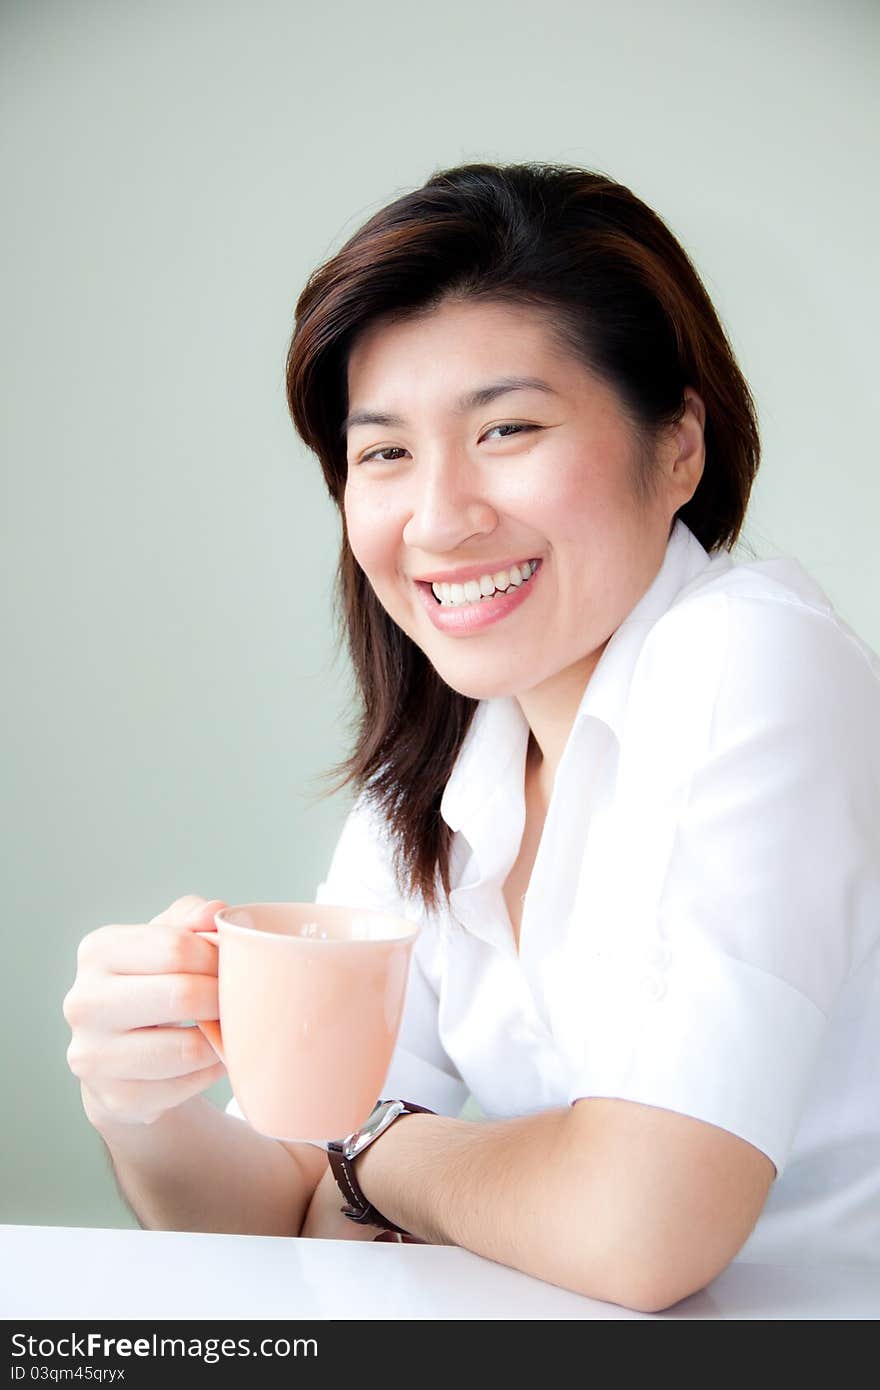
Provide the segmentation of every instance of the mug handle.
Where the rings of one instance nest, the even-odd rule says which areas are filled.
[[[220,1022],[219,1020],[195,1020],[197,1026],[214,1049],[222,1063],[226,1066]],[[211,942],[214,946],[219,946],[219,934],[215,929],[196,932],[201,938]]]

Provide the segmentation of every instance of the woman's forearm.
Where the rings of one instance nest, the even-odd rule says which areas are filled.
[[[87,1113],[107,1147],[119,1191],[145,1229],[290,1236],[299,1234],[314,1189],[326,1167],[326,1154],[309,1145],[287,1147],[254,1131],[247,1123],[222,1111],[201,1095],[166,1112],[151,1125],[123,1124],[89,1106],[84,1096]]]
[[[379,1233],[377,1228],[354,1222],[342,1213],[343,1198],[329,1165],[325,1165],[325,1170],[313,1193],[300,1233],[304,1237],[327,1239],[360,1240],[373,1241]]]
[[[386,1218],[429,1243],[458,1245],[497,1262],[590,1297],[638,1306],[626,1244],[613,1240],[613,1215],[603,1211],[607,1186],[599,1172],[593,1172],[575,1143],[570,1109],[565,1108],[502,1121],[476,1122],[418,1113],[397,1121],[357,1159],[356,1173],[363,1193]]]

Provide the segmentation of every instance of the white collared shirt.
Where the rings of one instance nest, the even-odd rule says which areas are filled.
[[[591,1096],[617,1097],[669,1109],[724,1128],[764,1151],[778,1170],[762,1214],[738,1259],[880,1262],[880,659],[849,627],[798,562],[787,557],[736,564],[725,550],[711,555],[678,518],[654,582],[609,640],[585,691],[559,765],[525,902],[518,953],[501,889],[518,853],[525,820],[524,775],[529,727],[513,696],[481,700],[442,798],[441,813],[453,831],[451,910],[430,914],[395,888],[385,830],[362,794],[351,809],[315,901],[378,907],[420,922],[399,1039],[383,1092],[456,1116],[470,1094],[487,1119],[528,1114]]]

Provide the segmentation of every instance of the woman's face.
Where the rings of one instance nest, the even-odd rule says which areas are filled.
[[[351,550],[388,614],[423,652],[448,686],[475,699],[524,693],[553,680],[585,685],[609,638],[652,582],[663,560],[673,515],[695,490],[703,467],[702,402],[691,390],[686,418],[657,457],[661,472],[655,498],[640,500],[632,489],[637,443],[613,392],[555,346],[545,322],[532,310],[473,303],[450,303],[417,320],[375,323],[359,337],[350,355],[348,373],[349,420],[344,508]],[[461,607],[438,603],[429,580],[461,581],[474,575],[480,590],[465,590]],[[503,391],[486,389],[510,377],[536,379],[546,384]],[[350,419],[368,414],[383,420]]]

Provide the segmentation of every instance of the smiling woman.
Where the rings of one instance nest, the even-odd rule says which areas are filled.
[[[876,1263],[880,1242],[880,837],[880,662],[795,559],[733,561],[760,455],[754,404],[718,318],[688,257],[660,217],[607,175],[567,166],[474,164],[443,171],[374,215],[308,282],[299,300],[287,364],[288,399],[297,431],[318,458],[342,528],[336,600],[360,698],[355,749],[334,772],[357,793],[316,899],[418,921],[399,1034],[378,1105],[358,1130],[315,1147],[268,1138],[191,1100],[215,1077],[196,1029],[162,1028],[186,996],[189,1018],[217,1018],[216,958],[194,935],[211,917],[211,904],[181,900],[152,925],[102,928],[87,941],[67,1009],[87,1114],[108,1138],[147,1219],[280,1234],[371,1239],[376,1231],[455,1245],[590,1296],[654,1312],[703,1287],[731,1261]],[[486,1119],[461,1117],[470,1096]]]
[[[426,1107],[361,1151],[344,1178],[374,1223],[467,1248],[572,1288],[644,1309],[661,1307],[704,1285],[744,1248],[753,1259],[867,1258],[880,1247],[880,1114],[869,1059],[880,1051],[880,1021],[867,1002],[880,986],[880,664],[796,560],[732,562],[760,457],[755,407],[719,319],[688,256],[658,215],[611,177],[567,165],[471,165],[445,170],[375,214],[306,284],[286,364],[293,423],[319,459],[342,525],[337,598],[361,699],[356,747],[335,772],[359,791],[317,900],[378,905],[422,921],[399,1040],[384,1091]],[[305,1230],[317,1235],[333,1189],[328,1175]],[[456,1117],[469,1093],[489,1119],[479,1126]]]
[[[433,909],[448,892],[452,836],[437,808],[481,698],[510,695],[520,698],[542,756],[541,782],[548,791],[579,699],[610,637],[657,573],[677,516],[708,552],[735,545],[760,457],[755,407],[719,319],[688,256],[660,218],[628,189],[605,175],[566,165],[473,165],[445,170],[371,217],[333,258],[313,272],[299,300],[287,365],[287,396],[297,432],[319,458],[330,495],[343,516],[336,599],[362,699],[358,740],[330,793],[352,782],[379,806],[393,836],[401,886]],[[428,599],[415,580],[464,584],[536,560],[539,580],[487,606],[475,598],[452,608]]]

